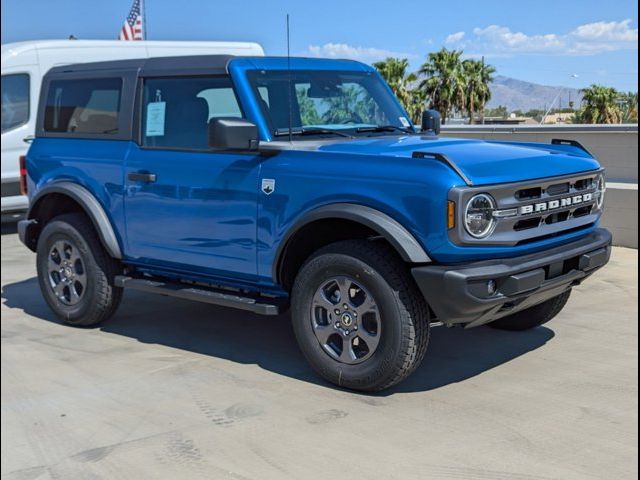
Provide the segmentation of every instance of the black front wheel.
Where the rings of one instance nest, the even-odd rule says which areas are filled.
[[[112,315],[120,304],[122,289],[114,286],[113,281],[119,269],[119,262],[110,257],[104,249],[90,221],[85,215],[78,213],[70,213],[56,217],[46,224],[38,240],[37,251],[37,267],[39,284],[46,302],[56,315],[67,323],[78,326],[88,326],[100,323]]]
[[[292,295],[292,318],[295,335],[304,355],[318,374],[336,385],[357,390],[376,391],[390,387],[408,376],[421,362],[426,351],[429,334],[429,316],[427,306],[409,274],[406,266],[388,246],[365,240],[351,240],[332,244],[318,251],[302,267],[295,280]]]

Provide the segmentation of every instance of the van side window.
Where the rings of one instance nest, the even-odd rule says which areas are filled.
[[[73,134],[118,134],[118,116],[122,86],[122,78],[96,78],[98,79],[55,80],[50,82],[44,116],[44,131]]]
[[[142,142],[143,146],[193,149],[200,150],[208,148],[208,122],[214,118],[229,117],[242,118],[242,114],[229,77],[179,77],[177,78],[159,78],[147,79],[144,84],[144,92],[142,118]]]
[[[30,98],[29,95],[29,74],[10,74],[1,76],[1,133],[18,127],[27,123],[29,119]]]

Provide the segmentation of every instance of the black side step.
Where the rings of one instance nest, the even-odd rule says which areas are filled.
[[[267,315],[277,315],[281,312],[279,306],[275,304],[262,303],[251,297],[244,297],[198,287],[177,283],[171,283],[153,280],[117,275],[114,280],[115,286],[180,298],[250,311],[258,314]]]

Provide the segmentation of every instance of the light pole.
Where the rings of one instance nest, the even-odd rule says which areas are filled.
[[[540,126],[544,124],[546,119],[550,112],[553,108],[554,105],[559,98],[562,92],[563,91],[560,91],[553,100],[543,116],[540,122]],[[570,79],[571,78],[579,78],[578,74],[573,73],[575,74],[569,74]]]

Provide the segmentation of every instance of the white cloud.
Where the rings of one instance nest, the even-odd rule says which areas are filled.
[[[546,53],[552,51],[560,51],[567,46],[565,41],[561,36],[554,34],[532,35],[528,35],[521,32],[514,32],[507,27],[496,25],[491,25],[485,28],[474,28],[473,33],[480,42],[481,46],[489,48],[498,53]]]
[[[596,22],[579,26],[571,34],[582,40],[589,41],[626,42],[638,42],[638,28],[631,29],[631,19],[627,19],[619,22],[611,21],[613,22]]]
[[[519,54],[584,55],[594,55],[600,53],[619,50],[638,50],[638,29],[631,26],[631,19],[617,22],[597,22],[581,25],[568,33],[545,33],[527,34],[512,30],[508,27],[499,25],[492,25],[482,28],[478,27],[473,29],[472,36],[467,38],[465,45],[470,47],[465,53],[470,55],[505,56]],[[462,31],[448,36],[444,43],[450,43]]]
[[[321,46],[315,45],[308,45],[307,54],[314,57],[350,59],[370,63],[386,59],[387,57],[412,58],[416,56],[408,53],[399,52],[371,47],[354,46],[343,43],[327,43]]]
[[[460,31],[449,35],[446,37],[445,42],[447,44],[454,44],[458,43],[465,37],[465,33],[464,31]]]

